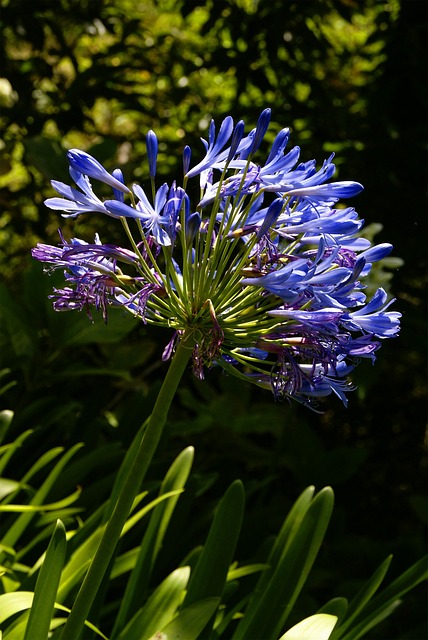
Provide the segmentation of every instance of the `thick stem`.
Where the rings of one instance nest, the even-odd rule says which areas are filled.
[[[125,478],[110,518],[107,524],[99,545],[80,589],[60,637],[63,640],[77,639],[82,631],[86,619],[108,567],[136,496],[158,445],[167,418],[168,412],[176,391],[191,355],[194,344],[192,335],[185,335],[180,342],[166,375],[138,449],[128,474]]]

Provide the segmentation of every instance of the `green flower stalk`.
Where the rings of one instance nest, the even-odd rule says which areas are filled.
[[[150,417],[140,430],[136,437],[137,447],[136,452],[130,463],[130,467],[121,487],[117,499],[111,509],[111,515],[106,525],[102,538],[72,608],[61,635],[64,640],[79,637],[114,553],[123,528],[129,515],[134,500],[137,495],[161,437],[170,406],[185,369],[191,356],[194,342],[193,337],[189,335],[183,337],[172,360]]]

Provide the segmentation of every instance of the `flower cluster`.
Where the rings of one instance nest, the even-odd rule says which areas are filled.
[[[244,124],[226,116],[218,131],[211,121],[203,159],[191,168],[191,149],[186,146],[183,152],[183,178],[180,187],[176,181],[156,187],[157,135],[150,130],[146,139],[151,195],[138,184],[127,187],[119,168],[110,173],[88,153],[73,149],[67,153],[74,187],[52,180],[52,185],[60,197],[49,198],[45,204],[71,218],[87,213],[99,213],[119,219],[130,242],[128,249],[104,243],[96,236],[94,243],[62,238],[59,246],[38,245],[32,252],[35,259],[65,270],[66,287],[53,291],[53,306],[57,311],[97,308],[107,321],[108,307],[120,307],[147,323],[172,329],[173,335],[164,352],[164,360],[171,356],[178,341],[192,335],[194,373],[202,379],[205,369],[215,365],[241,378],[272,389],[276,397],[289,397],[311,405],[317,397],[335,393],[346,404],[346,392],[352,388],[347,376],[361,357],[374,360],[382,339],[398,335],[400,313],[387,310],[386,292],[381,288],[367,301],[363,281],[371,271],[372,263],[391,253],[391,244],[372,245],[358,234],[363,224],[353,207],[336,206],[339,199],[355,196],[364,188],[354,181],[329,182],[335,171],[332,155],[317,169],[315,161],[299,162],[299,147],[286,151],[290,130],[284,129],[277,134],[264,164],[255,160],[270,121],[270,109],[262,111],[255,129],[245,135]],[[112,187],[111,199],[101,200],[93,190],[90,180],[100,181]],[[190,181],[199,176],[197,203],[188,196]]]

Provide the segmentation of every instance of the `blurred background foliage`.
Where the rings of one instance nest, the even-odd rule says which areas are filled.
[[[34,428],[22,451],[23,468],[48,447],[83,441],[87,453],[107,443],[113,452],[85,479],[82,500],[87,509],[96,508],[99,479],[111,472],[153,403],[165,368],[159,358],[169,336],[112,313],[107,327],[96,317],[92,325],[84,314],[54,314],[47,297],[61,273],[46,277],[28,252],[37,241],[56,243],[59,225],[66,237],[77,236],[91,241],[96,231],[105,242],[121,242],[120,225],[94,214],[69,222],[42,205],[51,194],[50,179],[68,181],[65,151],[74,146],[92,153],[110,170],[120,165],[127,181],[148,182],[144,140],[147,131],[154,128],[159,138],[158,181],[170,181],[181,174],[181,151],[189,143],[196,158],[211,117],[218,122],[227,114],[246,121],[248,131],[266,105],[273,108],[269,142],[283,125],[292,127],[292,143],[301,145],[303,161],[335,153],[339,178],[362,181],[366,190],[355,203],[372,237],[395,244],[394,256],[374,276],[398,299],[394,307],[404,312],[401,338],[383,347],[375,367],[363,362],[354,378],[358,386],[347,411],[331,398],[321,405],[322,414],[311,413],[301,407],[274,403],[269,394],[253,390],[212,370],[202,384],[188,375],[183,385],[151,475],[159,479],[182,446],[195,445],[200,511],[191,514],[192,523],[174,543],[186,549],[186,541],[204,531],[214,503],[233,479],[242,478],[248,491],[247,524],[241,548],[250,555],[265,535],[277,530],[286,510],[304,486],[333,484],[337,498],[335,517],[313,586],[314,599],[351,594],[389,552],[395,553],[392,574],[405,570],[424,551],[426,454],[424,435],[426,419],[426,43],[427,3],[422,0],[206,0],[3,0],[0,87],[1,156],[0,163],[0,249],[2,253],[1,330],[3,407],[15,410],[14,435]],[[418,639],[424,636],[423,591],[419,588],[372,637]]]

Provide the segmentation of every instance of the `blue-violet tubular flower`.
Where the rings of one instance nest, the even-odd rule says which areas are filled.
[[[368,301],[364,289],[373,264],[388,255],[393,247],[385,243],[375,246],[359,235],[363,223],[353,207],[336,206],[339,199],[356,196],[363,188],[357,181],[330,181],[335,171],[332,155],[317,169],[315,161],[299,163],[300,147],[285,151],[291,133],[285,128],[278,133],[264,162],[254,162],[270,122],[270,108],[262,111],[256,127],[245,136],[244,123],[226,116],[216,133],[214,121],[210,124],[204,157],[191,168],[192,153],[188,145],[183,149],[183,180],[155,187],[158,146],[156,134],[149,130],[146,140],[152,201],[141,185],[126,186],[120,168],[110,173],[90,154],[74,149],[67,153],[74,187],[54,180],[51,184],[60,196],[46,199],[46,206],[63,212],[63,217],[74,217],[89,213],[107,215],[119,219],[129,240],[128,249],[102,242],[97,235],[93,244],[76,238],[66,241],[60,232],[60,246],[38,244],[32,253],[35,259],[64,271],[66,287],[53,290],[53,306],[56,311],[85,309],[91,318],[91,308],[100,311],[107,322],[109,309],[118,307],[149,324],[167,328],[172,334],[162,357],[169,358],[182,336],[194,333],[193,371],[201,379],[209,367],[220,366],[228,373],[262,387],[270,387],[277,398],[292,398],[311,407],[318,398],[334,393],[347,405],[346,393],[353,388],[347,376],[362,357],[373,361],[383,339],[398,336],[401,313],[389,310],[386,292],[380,287]],[[111,196],[102,201],[93,190],[90,179],[101,181],[112,188]],[[187,191],[189,182],[199,175],[200,198],[194,203]]]

